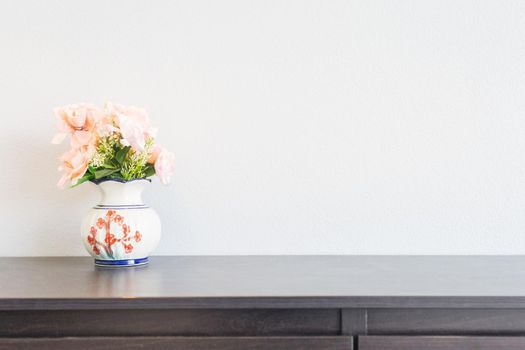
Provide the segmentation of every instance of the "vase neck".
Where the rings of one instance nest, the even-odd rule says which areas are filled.
[[[135,181],[124,182],[124,183],[116,181],[104,181],[98,185],[101,191],[102,197],[99,205],[113,205],[117,206],[124,205],[144,205],[142,198],[142,193],[145,186],[150,181],[144,180],[133,180]]]

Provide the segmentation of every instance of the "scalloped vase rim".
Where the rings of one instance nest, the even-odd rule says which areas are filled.
[[[127,183],[139,181],[146,181],[151,183],[153,181],[149,178],[139,178],[137,179],[128,180],[118,179],[110,179],[94,180],[90,180],[90,182],[95,183],[93,184],[98,185],[105,182],[116,182],[125,184]]]

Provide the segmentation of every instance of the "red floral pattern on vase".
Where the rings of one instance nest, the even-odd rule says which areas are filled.
[[[134,246],[130,243],[134,241],[137,243],[141,241],[142,236],[139,231],[135,231],[133,238],[130,234],[131,230],[128,224],[125,223],[125,219],[122,215],[116,214],[116,210],[108,210],[106,213],[105,218],[99,217],[94,226],[90,226],[90,232],[87,238],[87,242],[92,248],[93,253],[96,255],[101,255],[101,248],[109,257],[113,258],[113,250],[116,244],[122,244],[123,247],[126,254],[132,253]],[[116,224],[117,226],[121,228],[122,234],[120,238],[116,237],[111,228],[112,223]],[[98,230],[104,230],[105,230],[104,242],[100,242],[97,238]]]

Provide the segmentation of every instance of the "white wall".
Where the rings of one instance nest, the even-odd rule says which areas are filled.
[[[107,100],[144,106],[160,129],[159,141],[177,154],[177,173],[171,188],[155,183],[146,195],[147,202],[158,210],[165,226],[159,254],[525,254],[525,2],[492,0],[316,1],[10,1],[0,3],[0,82],[1,120],[0,155],[1,231],[0,256],[35,255],[84,255],[77,228],[84,211],[98,200],[97,188],[90,184],[71,190],[57,190],[56,159],[65,148],[49,144],[54,131],[53,106],[89,100],[101,105]]]

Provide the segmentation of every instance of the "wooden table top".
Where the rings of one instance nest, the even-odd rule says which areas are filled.
[[[412,307],[447,308],[525,308],[525,257],[521,256],[181,256],[177,257],[152,257],[148,267],[96,268],[91,258],[83,257],[16,258],[0,258],[0,310],[33,309],[168,308],[347,308],[374,307],[385,308]]]

